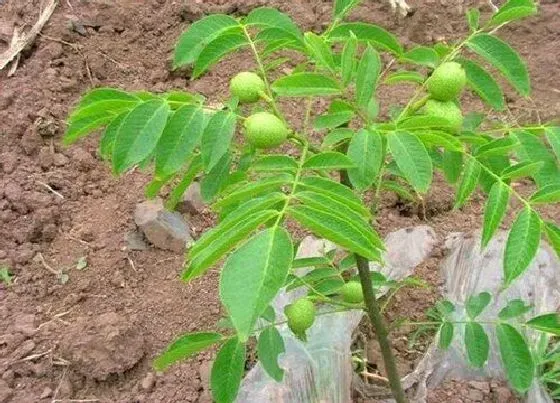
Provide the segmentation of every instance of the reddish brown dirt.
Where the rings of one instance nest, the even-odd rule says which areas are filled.
[[[125,251],[124,234],[135,226],[132,219],[135,204],[143,199],[143,188],[148,176],[137,171],[115,180],[96,154],[97,138],[91,138],[69,149],[60,146],[65,117],[82,92],[93,86],[116,86],[129,90],[145,89],[155,91],[186,87],[217,100],[226,92],[228,79],[236,71],[253,67],[250,58],[237,55],[195,83],[168,69],[173,45],[181,31],[206,12],[243,13],[262,3],[276,6],[292,15],[306,29],[320,29],[330,17],[330,1],[313,0],[288,2],[277,0],[207,1],[122,0],[118,2],[63,0],[33,46],[25,51],[13,78],[0,71],[0,265],[9,267],[16,278],[11,288],[0,285],[0,402],[32,402],[59,399],[96,399],[101,402],[209,402],[208,375],[211,351],[155,376],[151,371],[151,359],[179,333],[213,328],[221,313],[216,296],[217,270],[188,286],[177,280],[183,257],[155,249],[139,252]],[[542,1],[541,15],[502,32],[527,59],[533,79],[534,96],[531,102],[517,100],[511,91],[508,95],[510,109],[523,119],[541,117],[544,121],[560,113],[560,59],[556,56],[560,39],[560,10],[556,1]],[[366,2],[355,15],[370,20],[398,33],[406,44],[453,39],[465,33],[464,6],[449,0],[410,1],[417,11],[407,18],[396,17],[385,4]],[[439,183],[428,200],[428,221],[442,238],[449,231],[469,230],[479,226],[482,208],[480,197],[462,211],[451,211],[452,191]],[[34,23],[41,5],[40,0],[0,0],[0,51],[4,50],[15,26]],[[407,291],[396,299],[390,315],[420,317],[437,297],[436,289]],[[398,208],[389,198],[379,219],[381,233],[421,222],[413,210]],[[445,402],[473,401],[472,385],[450,384],[433,394],[431,400]],[[404,332],[395,338],[402,372],[409,370],[421,354],[420,348],[408,350]],[[437,266],[442,256],[438,250],[417,272],[433,286],[438,286]],[[483,393],[483,401],[500,401],[493,391],[502,387],[491,385],[493,392]],[[69,279],[64,285],[52,272],[64,269]],[[82,271],[75,268],[80,257],[87,257],[88,267]],[[480,104],[467,97],[465,101],[470,108],[480,108]],[[384,94],[389,98],[395,98],[407,89]],[[558,209],[546,213],[558,218]]]

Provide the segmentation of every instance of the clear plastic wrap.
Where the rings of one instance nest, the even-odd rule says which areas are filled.
[[[276,382],[269,377],[259,363],[249,372],[243,382],[237,401],[244,403],[291,403],[314,402],[342,403],[351,401],[352,370],[350,349],[353,332],[364,314],[360,311],[347,311],[317,316],[315,323],[308,332],[308,343],[303,343],[296,339],[285,325],[278,328],[285,342],[286,352],[279,357],[279,365],[286,370],[283,382]],[[392,233],[386,238],[387,251],[384,257],[386,265],[382,268],[372,266],[372,270],[379,270],[388,277],[394,279],[401,279],[411,274],[414,268],[428,256],[436,242],[433,230],[428,226],[403,229]],[[301,242],[298,252],[297,258],[321,256],[335,247],[330,242],[307,237]],[[273,305],[279,320],[284,318],[283,311],[284,307],[305,293],[305,290],[300,289],[287,293],[283,291],[276,298]],[[332,309],[332,307],[320,307],[319,310]],[[303,274],[307,269],[302,269]]]
[[[551,249],[543,243],[528,270],[509,287],[503,291],[503,255],[507,237],[507,232],[500,232],[483,251],[480,245],[480,231],[470,235],[455,233],[448,237],[445,245],[450,252],[441,267],[441,274],[444,281],[443,296],[456,306],[455,319],[459,321],[466,319],[464,307],[467,297],[488,291],[493,297],[492,301],[480,317],[481,321],[491,321],[496,319],[499,311],[512,299],[519,298],[534,308],[527,314],[527,318],[543,313],[556,311],[560,305],[560,263]],[[448,351],[441,351],[435,341],[430,347],[416,369],[403,380],[405,388],[416,387],[415,402],[426,402],[427,388],[434,388],[447,379],[460,379],[471,380],[487,378],[504,379],[505,375],[497,351],[497,344],[494,326],[484,325],[491,342],[491,352],[487,365],[481,369],[474,369],[468,365],[463,341],[463,329],[460,325],[456,329],[456,336]],[[552,401],[540,384],[535,380],[526,401],[532,403],[543,403]],[[527,332],[531,346],[537,343],[537,332]]]

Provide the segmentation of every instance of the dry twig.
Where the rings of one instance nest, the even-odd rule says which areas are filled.
[[[17,67],[17,59],[22,51],[30,44],[34,41],[36,37],[40,32],[45,24],[50,18],[56,8],[58,1],[56,0],[51,0],[50,2],[41,13],[38,20],[27,34],[20,34],[17,28],[14,32],[11,45],[0,57],[0,70],[4,69],[8,64],[16,59],[15,63]],[[11,72],[13,75],[14,68],[12,68]]]

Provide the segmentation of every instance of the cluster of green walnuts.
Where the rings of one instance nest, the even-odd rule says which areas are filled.
[[[433,73],[426,83],[429,96],[425,103],[423,112],[428,115],[444,118],[455,127],[460,128],[463,122],[463,118],[461,110],[457,104],[458,99],[466,84],[466,75],[461,65],[455,62],[446,62],[439,66]],[[258,112],[249,116],[245,122],[245,132],[246,140],[254,147],[260,149],[274,148],[284,143],[291,131],[280,118],[269,112]],[[254,72],[241,72],[230,81],[230,91],[242,103],[254,103],[266,97],[266,83]],[[304,297],[287,306],[284,311],[287,319],[288,326],[297,337],[304,340],[306,330],[312,326],[315,318],[315,306],[311,300]],[[361,304],[364,298],[361,284],[357,281],[349,281],[341,289],[342,300],[349,304]]]

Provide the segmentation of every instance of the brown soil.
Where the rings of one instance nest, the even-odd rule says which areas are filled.
[[[292,15],[305,29],[320,29],[330,17],[330,1],[313,0],[179,1],[151,0],[89,1],[63,0],[31,49],[26,50],[13,77],[8,78],[6,71],[0,73],[0,266],[8,266],[16,277],[12,287],[0,287],[0,402],[31,402],[61,399],[95,399],[100,402],[209,402],[208,377],[212,351],[175,366],[163,374],[152,374],[151,359],[180,333],[213,328],[221,313],[216,291],[217,271],[187,286],[177,279],[183,256],[155,249],[137,252],[126,251],[124,235],[133,228],[133,208],[142,199],[147,176],[137,171],[116,180],[98,157],[94,137],[66,150],[60,143],[65,117],[82,92],[93,86],[116,86],[130,90],[145,89],[155,91],[188,87],[218,101],[225,93],[230,76],[236,71],[253,67],[251,60],[243,55],[234,57],[195,83],[169,70],[171,50],[181,31],[203,14],[213,12],[242,14],[260,4],[276,6]],[[533,79],[534,95],[531,102],[518,100],[511,91],[508,95],[509,108],[522,119],[550,119],[560,113],[560,60],[557,55],[560,38],[560,10],[556,0],[543,1],[541,15],[502,31],[528,61]],[[395,16],[387,5],[367,1],[355,15],[377,23],[399,34],[405,44],[450,40],[465,33],[464,6],[449,0],[410,1],[417,12],[405,18]],[[452,190],[438,183],[428,201],[428,222],[442,238],[448,232],[469,230],[479,226],[483,206],[479,197],[461,211],[451,211]],[[0,0],[0,53],[8,45],[14,25],[34,24],[42,3],[38,0]],[[437,289],[405,291],[393,304],[390,315],[420,317],[437,297]],[[422,222],[413,208],[402,208],[388,198],[379,224],[382,233]],[[477,401],[476,385],[450,384],[433,394],[431,401],[452,402]],[[402,371],[407,372],[421,356],[422,345],[409,350],[403,333],[394,338]],[[416,273],[435,287],[439,283],[437,267],[443,255],[438,251]],[[483,401],[500,401],[493,392],[506,393],[501,386],[492,384],[482,395]],[[76,262],[86,256],[89,267],[77,271]],[[479,103],[466,97],[468,107],[481,108]],[[63,269],[68,279],[55,275]],[[546,213],[558,218],[558,209]],[[286,105],[294,114],[298,110],[292,105]],[[401,92],[387,94],[389,98],[397,97]]]

